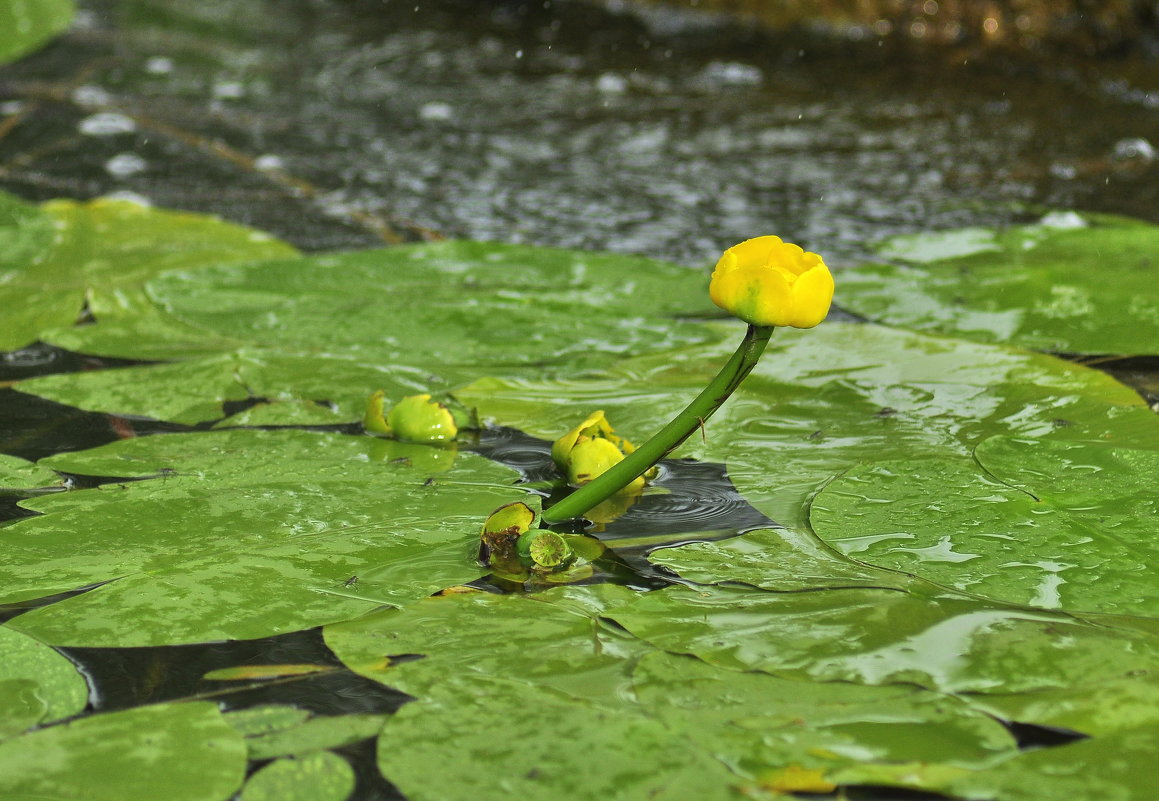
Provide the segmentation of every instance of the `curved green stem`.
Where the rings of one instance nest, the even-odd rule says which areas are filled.
[[[581,487],[542,513],[543,522],[550,524],[579,517],[644,473],[682,443],[718,409],[752,370],[765,348],[773,330],[772,326],[750,326],[739,347],[721,371],[689,405],[649,440],[607,471]]]

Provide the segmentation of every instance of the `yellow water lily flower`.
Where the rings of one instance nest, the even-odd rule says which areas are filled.
[[[716,305],[752,325],[809,328],[816,326],[827,316],[834,290],[833,278],[820,256],[773,236],[762,236],[742,242],[726,250],[715,267],[709,289],[711,299]]]
[[[558,467],[567,474],[569,483],[574,486],[580,486],[589,482],[606,471],[636,449],[631,443],[618,435],[607,421],[603,411],[597,411],[588,416],[583,422],[555,442],[552,448],[552,457]],[[641,476],[633,481],[629,486],[637,489],[643,486],[645,477]]]

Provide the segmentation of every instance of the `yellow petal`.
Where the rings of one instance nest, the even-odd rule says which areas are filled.
[[[721,262],[728,262],[725,266],[725,271],[768,264],[774,253],[785,244],[779,237],[770,235],[753,238],[740,243],[726,250]]]
[[[820,323],[827,315],[831,304],[834,291],[834,280],[826,266],[822,262],[800,276],[792,287],[793,303],[792,319],[785,324],[799,328],[811,328]]]
[[[623,455],[613,442],[603,438],[586,438],[580,440],[571,451],[567,465],[569,483],[578,486],[589,482],[623,459]]]
[[[599,410],[590,414],[583,422],[554,442],[552,447],[551,454],[553,461],[560,470],[566,470],[570,453],[581,435],[590,435],[596,432],[588,432],[589,428],[601,433],[611,433],[612,428],[607,422],[603,411]]]

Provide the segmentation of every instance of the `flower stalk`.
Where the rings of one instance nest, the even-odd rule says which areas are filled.
[[[542,521],[547,524],[554,524],[579,517],[635,480],[681,444],[708,420],[753,369],[765,349],[773,330],[773,325],[750,325],[740,345],[720,372],[688,406],[651,438],[610,468],[543,512]]]

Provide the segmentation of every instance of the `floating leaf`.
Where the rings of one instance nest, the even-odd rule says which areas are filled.
[[[35,726],[80,713],[87,704],[88,690],[86,682],[73,663],[46,645],[6,627],[0,627],[0,653],[4,654],[0,662],[0,740]]]
[[[928,336],[876,326],[827,323],[812,331],[777,331],[760,365],[699,435],[692,436],[675,455],[727,463],[730,478],[749,501],[777,523],[806,531],[806,503],[825,482],[858,462],[926,457],[969,456],[977,442],[999,433],[1048,440],[1100,440],[1111,444],[1159,449],[1159,420],[1135,392],[1100,372],[1051,357],[1020,350]],[[481,379],[456,394],[478,408],[482,418],[550,439],[567,430],[575,416],[599,407],[617,421],[617,429],[634,441],[645,439],[689,401],[729,357],[728,344],[720,343],[668,354],[627,360],[608,370],[569,380]]]
[[[1159,473],[1159,450],[1122,449],[1092,442],[1050,442],[993,437],[976,448],[976,460],[941,458],[881,461],[852,469],[828,485],[812,502],[810,520],[818,535],[842,552],[866,563],[916,574],[938,583],[1007,602],[1076,611],[1140,615],[1159,615],[1159,593],[1153,577],[1159,565],[1159,550],[1154,543],[1155,522],[1159,517],[1153,477]]]
[[[693,798],[714,801],[736,798],[731,788],[736,779],[724,766],[655,720],[632,709],[611,709],[518,681],[482,676],[447,680],[446,685],[405,706],[391,718],[378,740],[378,762],[381,772],[412,801],[443,801],[450,798],[484,801],[508,801],[514,797],[536,801],[583,798],[628,801],[644,798],[671,801]]]
[[[159,477],[38,499],[27,504],[45,515],[20,520],[5,529],[5,547],[0,554],[1,599],[12,602],[106,582],[89,592],[23,614],[8,625],[54,644],[122,647],[265,637],[353,617],[384,605],[403,604],[483,575],[475,560],[480,512],[523,495],[508,485],[515,473],[472,454],[441,453],[427,463],[429,447],[310,431],[237,431],[143,437],[47,460],[67,471],[107,476],[155,476]]]
[[[850,561],[818,544],[812,536],[783,529],[758,529],[730,539],[694,543],[655,551],[649,555],[649,561],[664,566],[690,581],[708,584],[728,582],[748,584],[763,589],[783,592],[833,588],[867,587],[905,589],[913,585],[908,576]]]
[[[17,457],[4,454],[0,454],[0,495],[9,494],[19,494],[23,490],[62,485],[61,478],[54,471]]]
[[[240,788],[245,775],[246,753],[242,738],[224,722],[214,703],[199,702],[166,704],[93,715],[60,725],[41,729],[0,743],[0,795],[6,798],[81,798],[92,801],[221,801]]]
[[[735,672],[685,657],[654,653],[643,656],[635,671],[634,687],[641,704],[671,728],[681,732],[744,776],[765,785],[791,777],[826,782],[825,777],[841,767],[862,763],[922,762],[982,766],[998,756],[1017,753],[1013,738],[1002,725],[958,699],[904,685],[881,687],[780,678],[761,672]],[[787,786],[771,788],[788,791]]]
[[[311,713],[307,710],[291,706],[271,704],[226,712],[224,717],[226,721],[245,737],[259,736],[296,726],[309,718]]]
[[[221,425],[319,425],[351,422],[361,418],[368,395],[376,389],[385,388],[392,398],[427,390],[441,380],[422,369],[389,364],[368,365],[343,358],[243,350],[175,363],[52,375],[21,381],[19,390],[47,399],[91,410],[159,419],[188,424],[219,420]],[[262,399],[261,405],[225,419],[226,403]]]
[[[625,605],[608,609],[603,614],[659,649],[696,655],[708,662],[738,670],[763,670],[783,676],[866,684],[909,683],[945,692],[1009,693],[1095,685],[1159,669],[1159,638],[1101,621],[1096,625],[1054,612],[1002,607],[967,598],[867,589],[830,590],[826,592],[772,593],[717,587],[694,590],[678,587],[639,595]]]
[[[0,212],[0,236],[14,239],[16,256],[7,256],[0,264],[6,280],[0,283],[0,349],[13,350],[41,338],[68,349],[82,344],[69,334],[77,320],[87,300],[95,316],[113,326],[118,318],[154,313],[154,305],[143,296],[143,282],[163,271],[180,268],[187,271],[215,264],[292,256],[294,249],[261,232],[202,215],[156,210],[125,201],[98,200],[87,203],[54,201],[45,205],[41,216],[6,198]],[[221,337],[200,333],[198,338],[221,345]],[[142,347],[151,347],[149,338],[133,332]],[[117,355],[99,349],[89,351]]]
[[[628,684],[631,657],[649,649],[596,622],[596,615],[608,599],[626,599],[631,591],[611,585],[593,587],[559,588],[532,595],[499,595],[481,592],[455,593],[429,598],[403,609],[387,610],[324,628],[326,643],[351,670],[415,696],[423,696],[453,676],[466,682],[498,676],[510,681],[533,684],[587,699],[616,697],[617,683]],[[423,660],[393,663],[393,656],[424,655]]]
[[[263,767],[248,780],[240,796],[240,801],[344,801],[355,788],[355,774],[349,763],[336,754],[321,751],[298,758],[279,759]]]
[[[389,716],[370,714],[350,714],[331,716],[317,716],[293,726],[258,735],[247,737],[250,759],[260,760],[279,756],[298,755],[326,749],[337,748],[376,736]]]
[[[48,40],[67,29],[75,11],[73,0],[5,0],[0,6],[0,64],[12,61],[41,46]]]
[[[477,371],[551,364],[573,369],[585,365],[610,362],[626,353],[654,352],[713,338],[709,329],[674,317],[709,312],[703,276],[696,271],[644,258],[489,243],[455,241],[368,251],[328,254],[303,259],[172,274],[152,281],[149,294],[177,319],[218,335],[278,349],[337,354],[369,363],[401,364],[438,369],[464,364]]]
[[[883,254],[903,264],[869,264],[841,274],[839,303],[845,308],[879,322],[989,342],[1005,342],[1054,352],[1145,354],[1159,354],[1159,308],[1154,289],[1159,268],[1159,227],[1131,219],[1055,212],[1035,224],[1000,230],[972,229],[902,237],[886,242]]]
[[[1113,799],[1120,801],[1149,801],[1154,795],[1154,760],[1159,744],[1159,726],[1153,725],[1119,731],[1108,735],[1050,748],[1029,750],[980,770],[927,771],[922,765],[877,766],[853,768],[837,775],[843,781],[914,787],[961,797],[991,801],[1040,801],[1044,799]]]

